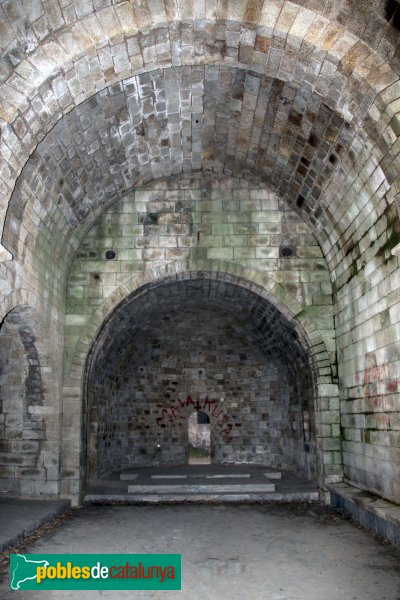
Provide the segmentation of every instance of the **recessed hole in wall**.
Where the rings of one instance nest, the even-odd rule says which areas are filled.
[[[386,0],[385,7],[385,16],[386,20],[392,24],[395,28],[400,30],[400,3],[396,0]]]
[[[281,246],[280,249],[280,255],[283,257],[291,257],[293,254],[293,249],[289,246]]]
[[[310,134],[308,141],[311,146],[315,148],[318,146],[318,139],[316,135],[312,133],[313,134]]]
[[[299,195],[296,201],[296,203],[297,207],[301,208],[303,205],[305,201],[305,198],[301,195]]]
[[[113,250],[107,250],[105,253],[105,258],[108,260],[113,260],[116,256],[116,252]]]
[[[156,213],[149,213],[141,219],[141,222],[145,225],[156,225],[158,222],[158,214]]]

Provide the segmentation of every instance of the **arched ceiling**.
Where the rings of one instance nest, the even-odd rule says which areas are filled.
[[[322,96],[307,83],[289,83],[269,76],[230,67],[198,66],[173,68],[137,76],[107,88],[80,105],[62,119],[39,145],[24,169],[15,189],[8,212],[3,242],[16,258],[24,256],[26,243],[34,246],[34,239],[41,234],[58,246],[82,229],[86,230],[103,210],[126,193],[155,179],[199,171],[247,178],[254,183],[271,186],[310,224],[320,242],[345,244],[353,232],[344,235],[352,221],[347,212],[349,202],[343,206],[345,192],[365,221],[357,226],[360,235],[371,225],[371,207],[374,221],[387,187],[381,185],[375,201],[366,207],[362,196],[360,204],[356,194],[363,190],[369,198],[377,191],[359,178],[362,169],[372,169],[367,135],[362,129],[357,131],[342,117],[326,105]],[[382,184],[384,176],[376,158],[374,165]]]
[[[29,9],[17,3],[2,3],[4,23],[11,18],[14,47],[8,33],[5,37],[5,66],[2,71],[5,82],[0,90],[2,122],[0,142],[3,214],[13,190],[4,242],[19,258],[23,251],[15,246],[23,216],[29,220],[22,234],[22,244],[35,248],[29,218],[40,231],[70,230],[82,219],[94,218],[100,209],[130,187],[160,176],[200,169],[241,175],[273,185],[311,220],[327,257],[337,263],[352,235],[362,235],[396,196],[398,156],[397,145],[399,81],[398,33],[386,22],[384,2],[378,1],[367,7],[351,2],[287,2],[283,0],[165,3],[149,1],[140,3],[123,2],[111,7],[108,2],[75,2],[67,8],[35,2]],[[69,112],[31,157],[14,191],[14,184],[28,156],[62,115]],[[224,64],[225,68],[202,67],[203,63]],[[171,109],[161,106],[167,96]],[[145,71],[137,80],[129,76]],[[193,66],[170,69],[184,64]]]
[[[1,39],[0,81],[6,81],[15,69],[25,58],[33,55],[43,42],[52,36],[56,39],[70,29],[72,38],[74,31],[73,26],[82,23],[84,29],[88,29],[93,22],[97,21],[98,36],[116,25],[109,7],[116,4],[116,11],[114,19],[124,25],[125,32],[130,27],[133,31],[151,29],[154,25],[193,18],[198,19],[229,19],[255,24],[267,15],[271,21],[294,19],[300,10],[312,12],[321,16],[328,21],[334,21],[347,29],[387,59],[392,58],[399,46],[399,39],[394,28],[388,26],[393,11],[388,10],[386,0],[372,0],[368,2],[360,2],[352,0],[294,0],[289,3],[279,0],[266,2],[257,0],[214,0],[210,2],[199,2],[178,0],[129,2],[125,1],[116,3],[111,0],[72,0],[67,3],[48,2],[44,0],[20,1],[3,0],[0,5]]]
[[[87,220],[91,222],[98,212],[131,190],[155,179],[199,171],[230,174],[273,186],[291,205],[302,209],[315,224],[323,211],[322,199],[325,189],[343,161],[345,167],[356,160],[351,144],[363,144],[348,123],[324,104],[321,97],[308,86],[294,85],[252,72],[226,67],[207,66],[174,68],[138,76],[106,89],[82,104],[62,119],[39,145],[26,167],[14,194],[14,203],[9,209],[4,242],[14,254],[18,255],[18,240],[27,205],[34,196],[40,204],[41,221],[54,228],[54,213],[61,211],[70,227],[74,229]]]
[[[166,319],[171,327],[176,323],[186,322],[189,327],[191,319],[203,313],[205,319],[209,311],[214,315],[219,315],[219,331],[215,331],[217,339],[226,326],[239,340],[242,336],[246,341],[256,345],[271,362],[283,365],[291,372],[306,376],[309,368],[309,357],[305,336],[277,308],[254,292],[230,282],[203,277],[165,283],[161,285],[147,287],[125,300],[112,315],[94,343],[90,364],[95,364],[97,370],[115,360],[123,364],[125,358],[148,343],[149,337],[159,335],[159,331],[164,330]]]

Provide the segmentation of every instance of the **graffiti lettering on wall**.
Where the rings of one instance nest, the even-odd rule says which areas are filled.
[[[375,398],[378,409],[382,401],[381,397],[391,393],[397,393],[400,387],[400,381],[397,379],[393,379],[389,378],[388,365],[379,365],[381,366],[372,365],[359,372],[355,373],[354,379],[356,387],[356,392],[359,397],[363,396],[369,398]]]
[[[186,421],[187,415],[182,413],[181,410],[193,407],[194,410],[198,411],[200,410],[206,412],[210,417],[212,417],[217,427],[219,428],[224,442],[228,443],[232,441],[231,433],[233,428],[233,426],[229,418],[217,404],[217,400],[213,400],[206,397],[202,403],[198,400],[194,401],[189,394],[185,400],[180,400],[178,397],[178,404],[174,404],[162,409],[161,415],[155,419],[158,426],[163,427],[178,420],[182,421]]]

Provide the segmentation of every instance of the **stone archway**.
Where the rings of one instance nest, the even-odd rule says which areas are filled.
[[[54,377],[55,373],[49,338],[44,329],[39,316],[33,308],[27,305],[19,305],[10,310],[1,323],[0,332],[0,410],[1,417],[0,436],[0,486],[2,492],[32,496],[50,496],[59,494],[59,421],[58,416],[59,408],[55,401],[56,382]]]
[[[336,383],[332,352],[327,351],[323,334],[314,321],[313,312],[302,306],[290,292],[266,274],[256,269],[245,267],[230,261],[216,260],[185,260],[160,265],[133,276],[121,285],[96,309],[92,311],[91,316],[84,329],[80,328],[80,336],[73,348],[73,353],[69,350],[65,357],[63,397],[66,408],[65,414],[76,423],[80,423],[79,429],[63,429],[74,434],[74,448],[62,458],[65,476],[62,483],[65,494],[78,503],[86,478],[86,442],[78,438],[81,426],[85,430],[87,417],[85,371],[94,341],[104,330],[112,314],[128,300],[134,296],[140,297],[146,290],[164,283],[189,280],[198,277],[206,277],[214,281],[219,280],[233,282],[244,289],[250,290],[274,305],[294,327],[304,346],[309,347],[316,390],[317,425],[316,430],[319,447],[323,449],[318,456],[322,466],[319,470],[319,484],[322,488],[326,482],[341,481],[340,429],[339,424],[340,417],[338,409],[338,388]]]
[[[248,451],[239,440],[236,461],[266,463],[273,467],[300,468],[307,477],[317,480],[321,485],[333,476],[325,469],[326,447],[336,448],[334,438],[324,439],[320,428],[321,418],[327,417],[327,411],[321,411],[327,401],[327,394],[335,394],[335,384],[318,385],[318,354],[313,349],[306,333],[286,309],[285,316],[272,304],[257,293],[263,289],[232,275],[221,273],[194,272],[156,281],[141,287],[124,299],[112,313],[96,336],[86,362],[85,389],[88,395],[87,428],[89,432],[87,451],[92,473],[123,469],[136,464],[152,464],[157,446],[169,448],[164,463],[179,463],[179,428],[179,419],[200,400],[207,411],[221,417],[220,430],[230,438],[223,441],[227,444],[232,444],[231,431],[237,432],[242,424],[233,413],[240,413],[240,408],[217,408],[216,395],[221,394],[221,386],[216,393],[205,385],[203,398],[192,398],[190,394],[194,384],[193,378],[183,378],[175,371],[161,389],[162,376],[158,376],[156,393],[160,395],[154,405],[146,405],[150,396],[145,380],[148,376],[153,383],[157,379],[149,366],[136,362],[135,352],[145,364],[146,342],[150,340],[158,349],[168,338],[168,327],[163,329],[163,321],[172,321],[174,331],[180,322],[172,307],[179,306],[182,299],[193,301],[193,293],[213,300],[213,310],[221,321],[223,312],[247,311],[247,319],[243,330],[252,340],[251,346],[268,356],[268,369],[277,367],[271,357],[275,351],[277,357],[291,366],[291,372],[280,373],[279,366],[274,374],[259,371],[259,392],[274,380],[280,382],[275,389],[282,388],[283,376],[288,378],[286,410],[286,421],[269,427],[267,412],[260,413],[259,419],[281,438],[287,437],[287,445],[284,451],[273,459],[265,457],[266,435],[259,444],[259,456]],[[126,369],[119,372],[112,360],[113,353],[122,363],[134,365],[134,376]],[[128,380],[126,399],[121,401],[121,383]],[[126,339],[135,340],[135,348],[126,348]],[[209,321],[216,327],[209,311],[203,322]],[[103,404],[97,400],[111,397],[113,401]],[[154,437],[151,432],[157,424],[161,428]],[[108,384],[104,384],[107,365],[109,365]],[[132,408],[132,397],[134,393],[138,408]],[[194,365],[182,365],[178,368],[190,370]],[[124,408],[117,415],[115,407],[122,404]],[[283,406],[284,401],[278,393],[278,405]],[[116,416],[107,421],[103,419],[112,413]],[[171,451],[173,435],[177,444]],[[158,331],[157,340],[153,340],[154,330]],[[174,429],[170,438],[165,432]],[[205,307],[195,304],[196,311]],[[223,451],[218,458],[224,463]],[[187,447],[181,449],[183,458]],[[299,368],[292,368],[297,360]],[[133,392],[136,384],[140,392]],[[141,423],[138,431],[135,422]]]

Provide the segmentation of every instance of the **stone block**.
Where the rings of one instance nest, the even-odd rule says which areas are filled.
[[[229,260],[233,258],[233,249],[231,248],[208,248],[207,253],[207,258],[210,259],[222,259]]]

